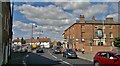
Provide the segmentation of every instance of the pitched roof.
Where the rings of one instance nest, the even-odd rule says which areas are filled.
[[[16,39],[14,40],[12,41],[14,42],[21,42],[21,39]]]
[[[33,42],[31,43],[40,42],[50,42],[51,41],[50,38],[39,38],[37,39],[25,39],[26,41],[26,43],[30,43]],[[16,39],[14,40],[12,41],[14,42],[21,42],[21,39]]]
[[[107,24],[120,24],[119,22],[110,21],[104,20],[94,20],[96,21],[91,20],[87,20],[84,22],[79,22],[81,25],[81,23],[88,24],[104,24],[102,23]]]
[[[40,42],[50,42],[51,41],[50,38],[41,38],[37,39],[26,39],[26,43],[30,43],[33,42],[31,43]]]

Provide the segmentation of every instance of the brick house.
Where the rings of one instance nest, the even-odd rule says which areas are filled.
[[[7,64],[8,60],[11,56],[11,52],[10,48],[11,50],[12,38],[13,34],[12,29],[12,19],[13,21],[12,17],[13,19],[12,15],[12,11],[11,13],[12,7],[9,5],[11,5],[10,2],[4,2],[0,0],[0,66]],[[6,0],[9,1],[11,0]]]
[[[80,15],[80,16],[79,20],[76,20],[76,23],[75,23],[65,30],[63,34],[63,39],[62,39],[65,44],[64,45],[65,49],[67,47],[75,49],[80,49],[85,46],[88,46],[89,48],[90,44],[90,40],[92,37],[92,46],[99,46],[108,47],[113,46],[113,39],[116,37],[120,36],[120,29],[119,31],[120,27],[120,23],[113,21],[113,18],[111,17],[109,17],[104,20],[96,20],[94,16],[93,16],[91,20],[85,20],[85,19],[84,15]],[[98,29],[102,29],[103,35],[102,39],[101,37],[101,43],[100,40],[97,36],[97,33]]]

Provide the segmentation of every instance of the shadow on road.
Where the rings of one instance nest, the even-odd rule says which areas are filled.
[[[11,52],[11,58],[9,60],[8,64],[5,66],[7,66],[20,65],[20,66],[23,65],[23,61],[22,63],[23,59],[23,57],[25,57],[28,53],[15,52]]]
[[[25,61],[27,66],[52,66],[57,65],[58,66],[62,63],[59,63],[62,61],[55,61],[51,59],[44,57],[43,56],[32,53],[28,55],[30,56],[25,58],[27,59],[23,60]]]

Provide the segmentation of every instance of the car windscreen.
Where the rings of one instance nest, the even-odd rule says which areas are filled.
[[[56,47],[56,49],[60,49],[60,47]]]
[[[68,49],[68,52],[75,52],[71,49]]]

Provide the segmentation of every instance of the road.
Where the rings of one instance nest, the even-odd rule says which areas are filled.
[[[44,49],[44,53],[36,53],[34,49],[33,53],[30,53],[26,55],[23,59],[23,62],[24,66],[38,66],[36,65],[41,66],[46,66],[44,65],[49,66],[65,66],[63,65],[67,66],[65,65],[70,66],[93,66],[93,62],[88,61],[83,59],[78,58],[76,59],[67,59],[63,57],[62,58],[62,54],[54,54],[51,49]]]

